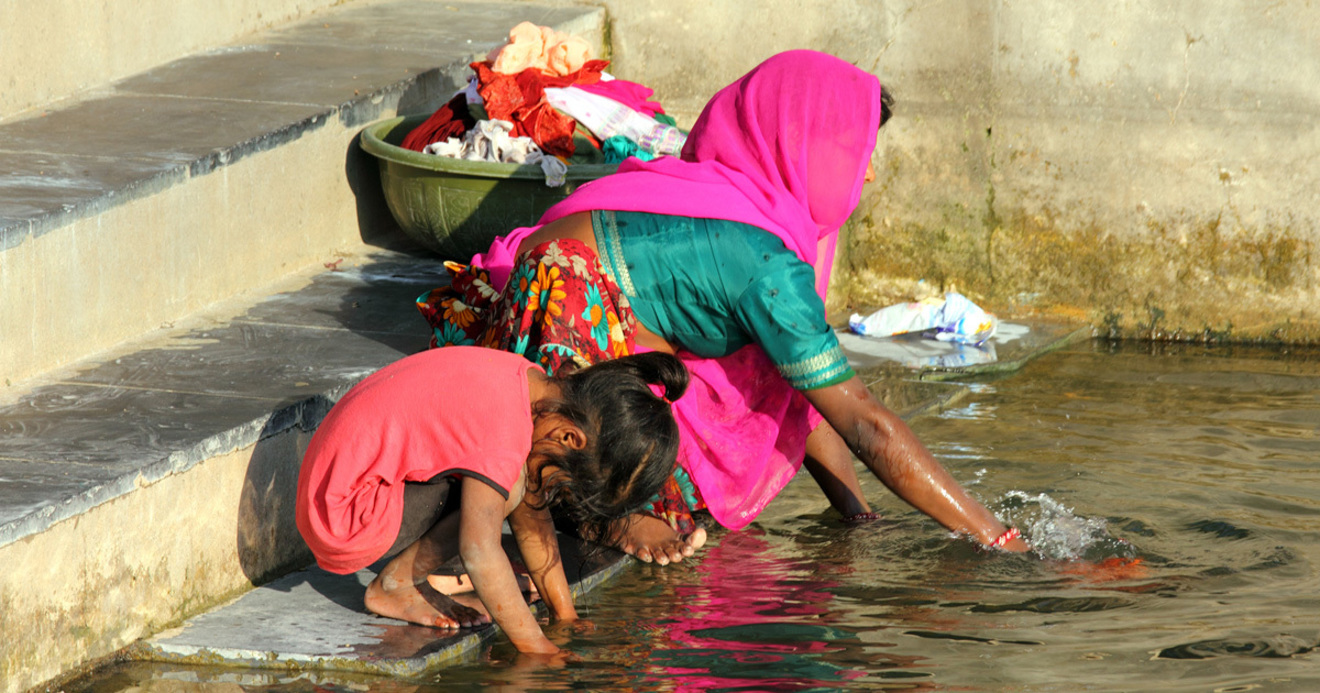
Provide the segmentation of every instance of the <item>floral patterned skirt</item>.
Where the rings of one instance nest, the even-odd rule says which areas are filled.
[[[452,282],[419,297],[416,305],[433,330],[431,346],[476,345],[518,353],[543,367],[549,376],[566,367],[576,368],[634,353],[636,322],[626,297],[603,269],[591,247],[572,239],[555,239],[536,246],[520,257],[502,293],[490,286],[488,274],[481,268],[446,262]],[[694,484],[682,468],[678,468],[644,512],[665,520],[676,531],[684,535],[697,528],[691,513],[705,507]]]

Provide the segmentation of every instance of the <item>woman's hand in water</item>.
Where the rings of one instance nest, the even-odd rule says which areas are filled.
[[[974,537],[987,548],[992,550],[999,549],[1010,552],[1019,553],[1029,551],[1030,547],[1016,527],[1005,527],[995,520],[995,527],[988,528],[986,532],[975,534]]]
[[[1020,537],[1018,537],[1005,543],[1001,548],[1006,551],[1017,553],[1020,553],[1029,551],[1031,547],[1025,540]]]
[[[954,532],[970,535],[985,546],[999,545],[1008,551],[1025,551],[1028,547],[1018,538],[996,542],[1007,530],[992,513],[963,489],[925,447],[903,420],[881,404],[856,375],[845,382],[804,392],[805,396],[847,444],[848,448],[867,466],[884,485],[909,504]]]

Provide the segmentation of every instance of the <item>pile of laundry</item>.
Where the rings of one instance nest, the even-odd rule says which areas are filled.
[[[562,186],[568,163],[619,163],[630,155],[643,160],[679,154],[687,136],[651,97],[654,91],[640,84],[615,78],[604,71],[609,62],[592,58],[591,46],[583,39],[524,21],[510,31],[508,42],[492,51],[484,61],[472,63],[468,86],[407,135],[401,144],[405,149],[469,160],[542,165],[548,186]]]

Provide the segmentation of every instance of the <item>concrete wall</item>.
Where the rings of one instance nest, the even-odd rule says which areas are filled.
[[[0,62],[4,74],[0,89],[0,121],[87,88],[91,88],[265,28],[310,14],[319,9],[339,4],[343,0],[230,0],[200,3],[167,0],[0,0]]]
[[[263,438],[254,445],[214,456],[183,474],[176,474],[0,549],[0,634],[0,690],[17,693],[46,680],[72,675],[71,668],[95,660],[246,591],[259,582],[309,564],[312,556],[299,537],[293,518],[297,464],[311,433],[295,427]]]
[[[681,121],[691,122],[707,96],[773,52],[803,46],[833,53],[876,73],[898,98],[897,117],[880,137],[881,176],[858,209],[850,252],[841,258],[833,308],[881,305],[927,291],[955,288],[1001,312],[1044,311],[1086,319],[1102,333],[1153,338],[1320,340],[1320,129],[1320,7],[1312,3],[1201,2],[1180,0],[1067,4],[1052,0],[800,0],[789,2],[674,0],[663,3],[601,0],[610,14],[615,73],[650,85]]]

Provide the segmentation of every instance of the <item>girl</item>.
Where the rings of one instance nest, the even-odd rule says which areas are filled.
[[[493,617],[521,652],[551,654],[559,649],[545,637],[524,600],[501,542],[501,526],[508,520],[533,583],[559,621],[577,618],[548,507],[565,500],[578,521],[598,533],[638,509],[666,480],[674,468],[679,435],[668,404],[683,394],[688,374],[676,357],[652,353],[613,361],[551,378],[522,356],[473,346],[434,349],[404,358],[360,382],[332,408],[310,442],[299,473],[296,524],[322,568],[338,574],[352,573],[402,549],[366,588],[366,608],[379,615],[449,629],[484,624]],[[487,615],[431,588],[426,577],[455,554],[460,555]],[[652,391],[651,384],[659,385],[663,399]]]

